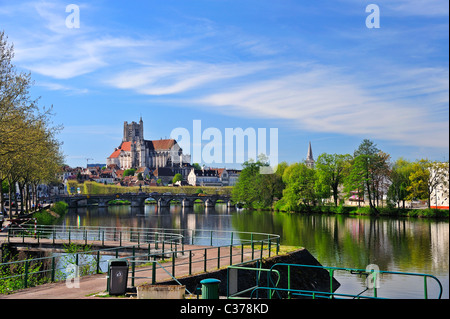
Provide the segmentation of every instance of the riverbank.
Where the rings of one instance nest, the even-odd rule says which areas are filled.
[[[340,206],[310,206],[312,207],[305,206],[296,211],[286,211],[275,209],[270,209],[273,211],[291,213],[305,213],[309,214],[313,213],[332,214],[377,216],[396,217],[406,217],[429,218],[442,218],[449,219],[449,209],[409,209],[386,207],[378,207],[376,212],[368,207],[344,206]]]
[[[33,218],[37,218],[37,224],[42,225],[52,225],[58,223],[65,215],[68,211],[68,204],[64,202],[60,201],[62,202],[57,202],[51,205],[50,208],[42,210],[33,214]]]

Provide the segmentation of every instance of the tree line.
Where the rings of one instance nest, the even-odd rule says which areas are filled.
[[[330,154],[324,153],[319,156],[313,167],[304,162],[289,164],[283,162],[278,165],[274,174],[260,174],[260,167],[269,166],[265,156],[260,156],[257,161],[248,161],[243,164],[243,169],[237,183],[232,192],[233,201],[242,205],[247,208],[260,209],[273,209],[285,211],[298,211],[331,203],[336,208],[346,199],[352,199],[360,203],[363,199],[367,202],[370,212],[377,213],[380,206],[385,204],[389,207],[405,208],[405,202],[413,200],[427,200],[429,209],[431,205],[431,196],[440,185],[447,189],[448,197],[448,162],[438,162],[425,159],[410,161],[400,158],[393,162],[388,154],[377,148],[372,140],[364,139],[353,154]],[[386,195],[387,201],[382,202]]]
[[[10,205],[12,201],[21,205],[15,205],[16,213],[28,211],[32,206],[37,204],[36,193],[38,184],[49,183],[56,180],[56,175],[63,163],[63,156],[60,149],[61,144],[55,136],[61,127],[53,126],[51,119],[51,108],[39,108],[37,99],[32,98],[30,92],[33,82],[29,73],[20,72],[12,62],[14,55],[13,45],[8,44],[7,37],[4,32],[0,32],[0,183],[2,187],[0,204],[1,211],[5,213],[6,192]]]

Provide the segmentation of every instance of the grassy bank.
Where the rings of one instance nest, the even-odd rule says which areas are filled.
[[[45,209],[39,212],[33,214],[33,217],[37,219],[37,224],[42,225],[52,225],[56,223],[62,218],[64,217],[68,210],[68,204],[64,202],[55,202],[49,209]]]
[[[387,207],[378,207],[377,210],[378,211],[372,210],[368,207],[342,206],[322,206],[308,207],[306,206],[301,208],[301,210],[292,213],[316,213],[335,214],[356,215],[379,216],[404,217],[434,218],[449,218],[449,210],[441,209],[406,209]]]

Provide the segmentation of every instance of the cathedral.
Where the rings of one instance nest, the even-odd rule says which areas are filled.
[[[139,123],[133,122],[129,123],[124,121],[123,138],[121,145],[115,149],[113,153],[107,158],[107,165],[117,165],[118,168],[122,169],[146,167],[151,170],[168,167],[181,167],[185,164],[190,164],[190,155],[184,155],[182,150],[175,139],[144,140],[143,127],[143,122],[141,116]]]

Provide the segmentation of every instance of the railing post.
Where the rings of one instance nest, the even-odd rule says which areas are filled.
[[[219,270],[220,266],[220,245],[218,248],[218,256],[217,267]]]
[[[427,288],[427,276],[424,276],[424,298],[427,299],[428,299]]]
[[[97,266],[96,273],[99,274],[100,272],[100,252],[101,251],[97,250]]]
[[[131,285],[134,286],[135,284],[135,265],[136,261],[135,256],[135,247],[133,244],[132,251],[132,261],[133,259],[132,267],[132,281]]]
[[[207,250],[205,247],[204,258],[204,272],[208,271],[207,270]]]
[[[332,295],[333,291],[333,279],[334,269],[330,269],[330,292]]]
[[[176,254],[174,251],[172,254],[172,276],[175,277],[175,266]]]
[[[288,265],[288,292],[289,290],[288,295],[288,299],[291,299],[291,291],[290,293],[291,286],[291,282],[290,278],[291,280],[290,271],[290,265]]]
[[[193,274],[192,273],[192,252],[193,251],[189,250],[189,275]]]
[[[154,255],[154,262],[152,264],[152,284],[154,285],[156,282],[156,255]]]
[[[54,282],[55,280],[55,267],[56,265],[55,258],[53,255],[52,260],[52,267],[51,278],[51,282]]]
[[[254,258],[254,245],[253,240],[252,238],[251,245],[251,251],[252,261]]]
[[[27,288],[28,276],[29,266],[29,262],[28,260],[29,259],[25,260],[25,268],[24,273],[25,271],[24,278],[23,287],[26,288]]]

